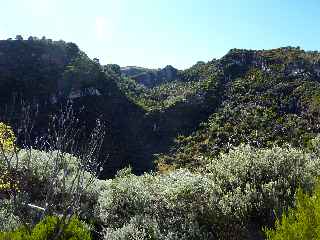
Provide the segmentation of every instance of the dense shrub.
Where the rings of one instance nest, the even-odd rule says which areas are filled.
[[[49,216],[36,225],[33,229],[30,230],[25,227],[22,227],[16,230],[9,232],[0,232],[0,239],[3,240],[13,240],[11,239],[18,240],[50,240],[54,238],[59,230],[60,219],[57,217],[53,217]],[[90,240],[91,238],[90,232],[82,222],[76,217],[72,217],[69,223],[63,231],[59,238],[56,240]]]
[[[50,215],[59,216],[63,219],[71,215],[81,216],[81,218],[92,218],[93,205],[97,199],[94,195],[94,191],[93,184],[97,182],[96,175],[98,166],[97,155],[100,150],[101,145],[104,134],[104,124],[97,120],[97,128],[94,128],[87,139],[87,146],[82,148],[75,148],[78,130],[75,126],[78,120],[74,117],[72,107],[68,107],[61,110],[61,114],[53,116],[47,135],[36,141],[35,145],[41,149],[45,149],[46,151],[34,150],[31,143],[26,142],[23,149],[14,147],[14,135],[11,129],[3,125],[4,129],[1,133],[0,170],[1,174],[0,179],[0,201],[4,202],[8,200],[12,200],[13,210],[8,212],[7,206],[1,214],[10,218],[16,215],[23,226],[28,227],[33,226],[45,217]],[[20,131],[26,135],[18,138],[28,138],[30,133],[28,126],[24,125]],[[59,222],[59,228],[64,229],[66,222]],[[24,114],[28,117],[28,109],[26,108]],[[3,225],[3,229],[8,228],[8,225]],[[74,154],[67,153],[69,151]]]
[[[15,141],[15,136],[13,131],[11,127],[1,122],[0,123],[0,151],[8,151],[13,150]]]
[[[106,227],[106,239],[110,239],[110,235],[115,239],[128,239],[128,236],[138,239],[138,234],[141,239],[210,239],[216,237],[233,239],[237,239],[238,235],[234,235],[226,230],[229,228],[237,229],[236,234],[242,234],[241,229],[241,221],[246,214],[246,209],[245,204],[248,200],[245,195],[238,191],[227,194],[216,184],[206,176],[201,174],[193,174],[186,170],[180,170],[164,175],[156,175],[146,174],[140,177],[130,174],[121,175],[106,184],[105,189],[102,193],[98,204],[97,211],[99,217]],[[237,206],[235,212],[232,206]]]
[[[299,240],[320,239],[320,186],[318,183],[315,192],[311,195],[305,194],[301,189],[297,192],[296,197],[296,203],[295,208],[290,209],[286,214],[283,214],[281,218],[276,221],[275,229],[265,229],[267,239],[272,240],[283,240],[287,239],[294,240]]]
[[[88,172],[79,173],[79,160],[71,154],[63,153],[56,151],[47,152],[36,150],[27,150],[21,149],[17,154],[17,158],[13,158],[10,160],[14,161],[15,169],[14,176],[17,178],[8,186],[13,190],[17,190],[26,193],[33,202],[37,202],[40,206],[45,204],[44,201],[49,190],[52,203],[56,206],[51,206],[53,211],[62,211],[62,205],[61,198],[65,201],[74,197],[75,191],[81,195],[81,201],[79,212],[83,217],[92,217],[93,206],[98,197],[99,187],[100,181],[95,178],[95,176]],[[80,183],[73,187],[75,176],[79,176]],[[48,189],[48,182],[54,180],[55,182],[52,189]],[[0,180],[0,194],[1,192],[1,182]],[[17,163],[14,160],[19,159]],[[0,155],[0,162],[1,160],[1,153]],[[18,186],[16,182],[20,183]]]
[[[129,78],[123,78],[122,80],[117,82],[120,89],[131,99],[137,104],[146,110],[151,111],[164,110],[179,104],[180,103],[189,101],[202,100],[204,95],[200,92],[202,82],[188,82],[174,81],[162,84],[158,86],[151,88],[147,88],[137,83],[133,80]]]
[[[15,213],[15,206],[14,206],[12,201],[8,200],[0,200],[0,232],[3,231],[9,231],[14,229],[20,226],[21,224],[20,218]]]
[[[14,177],[11,172],[8,171],[4,169],[0,166],[1,175],[0,176],[0,194],[9,194],[13,192],[17,192],[20,191],[19,188],[19,182]]]
[[[319,176],[320,168],[320,159],[315,153],[307,153],[289,146],[285,147],[275,147],[268,149],[257,149],[245,144],[232,150],[227,154],[222,154],[219,158],[213,159],[211,163],[207,165],[206,170],[208,175],[223,189],[231,191],[238,189],[249,194],[250,201],[247,203],[251,213],[249,217],[254,217],[256,221],[263,223],[274,222],[273,208],[280,212],[285,208],[292,205],[294,201],[294,195],[297,188],[300,187],[306,191],[311,191],[315,181],[315,177]]]
[[[99,198],[97,209],[97,215],[106,227],[105,239],[247,239],[254,234],[262,234],[259,229],[266,224],[273,224],[275,219],[274,208],[278,214],[294,204],[294,195],[298,186],[308,192],[312,189],[316,178],[319,174],[320,166],[320,160],[316,154],[306,152],[290,147],[274,147],[270,149],[258,149],[245,145],[232,150],[227,154],[223,154],[219,157],[208,161],[212,161],[201,172],[195,173],[183,169],[171,171],[164,174],[146,174],[142,176],[135,176],[125,171],[120,173],[115,179],[105,182],[104,189]]]

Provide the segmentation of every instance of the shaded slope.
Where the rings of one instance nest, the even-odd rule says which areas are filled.
[[[116,84],[117,76],[105,72],[98,62],[90,60],[75,44],[61,41],[55,42],[45,40],[36,40],[32,41],[0,41],[0,63],[1,119],[5,118],[8,113],[5,106],[11,105],[13,97],[17,103],[23,100],[28,102],[35,108],[39,108],[39,114],[36,123],[35,135],[41,135],[42,129],[47,127],[47,119],[54,112],[69,101],[72,101],[75,109],[78,113],[81,121],[91,128],[95,122],[96,116],[101,118],[107,123],[107,134],[104,144],[102,156],[106,159],[105,176],[113,175],[119,169],[131,164],[138,174],[153,167],[151,160],[143,160],[152,157],[144,155],[144,143],[140,135],[144,125],[144,110],[138,106],[120,92]],[[16,105],[16,113],[18,108]]]

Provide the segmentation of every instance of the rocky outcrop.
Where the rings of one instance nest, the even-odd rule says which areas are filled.
[[[289,47],[285,47],[281,48],[268,50],[255,50],[233,49],[229,51],[226,55],[219,60],[219,64],[222,66],[235,67],[238,69],[248,70],[252,68],[257,68],[262,70],[263,72],[275,75],[281,74],[285,77],[289,77],[293,78],[300,77],[312,77],[316,79],[320,79],[320,63],[313,59],[314,53],[304,51],[299,48]]]
[[[93,96],[101,96],[101,94],[99,90],[95,88],[91,87],[89,88],[87,88],[80,90],[81,89],[77,90],[72,90],[69,95],[68,98],[70,99],[74,99],[82,97]]]
[[[121,74],[124,76],[129,77],[135,80],[136,82],[149,88],[157,86],[163,83],[172,81],[177,80],[177,78],[178,70],[170,65],[169,65],[162,69],[150,69],[139,67],[134,66],[122,67],[121,70]]]

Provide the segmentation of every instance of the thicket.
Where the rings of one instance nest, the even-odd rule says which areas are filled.
[[[103,233],[105,239],[237,239],[247,239],[254,234],[263,234],[260,230],[264,226],[272,226],[277,217],[295,204],[295,193],[299,187],[306,192],[311,192],[319,174],[320,166],[320,160],[318,156],[319,146],[319,139],[314,139],[312,143],[313,148],[309,151],[296,149],[289,146],[285,147],[274,147],[270,149],[257,149],[247,145],[241,146],[217,158],[211,159],[202,172],[194,173],[184,169],[176,170],[161,174],[156,173],[139,176],[132,174],[130,169],[121,170],[114,179],[105,181],[92,178],[90,173],[86,172],[81,179],[86,189],[78,189],[81,193],[81,203],[76,215],[87,221],[101,226],[105,229]],[[26,195],[16,195],[25,204],[33,202],[38,204],[42,202],[41,197],[45,190],[45,186],[50,179],[55,163],[52,159],[53,153],[33,150],[31,161],[24,161],[30,159],[25,151],[21,150],[19,157],[20,161],[17,172],[25,168],[25,164],[29,162],[28,174],[29,179],[23,178],[19,189]],[[29,226],[35,226],[40,220],[36,209],[31,209],[21,203],[18,212],[15,200],[7,197],[1,200],[0,211],[0,224],[2,231],[14,230],[12,234],[22,228],[26,222],[26,212],[29,216]],[[65,155],[65,162],[59,171],[62,175],[58,180],[50,195],[55,201],[51,202],[53,208],[49,216],[63,210],[63,203],[67,198],[62,190],[67,187],[77,167],[77,159],[69,155]],[[93,182],[89,186],[84,183],[88,179]],[[23,181],[28,181],[26,190]],[[62,178],[68,172],[68,178]],[[30,219],[31,211],[34,215]]]
[[[83,131],[73,113],[67,109],[63,117],[53,115],[49,124],[49,130],[30,143],[32,126],[22,126],[16,129],[17,137],[9,126],[0,123],[0,230],[3,237],[28,230],[27,236],[37,229],[51,229],[51,222],[55,227],[56,238],[62,238],[73,221],[78,222],[76,229],[69,231],[86,234],[90,231],[96,239],[249,239],[263,236],[262,228],[275,226],[275,230],[268,230],[267,235],[272,239],[279,239],[287,234],[305,233],[309,239],[317,235],[317,208],[318,190],[310,197],[320,170],[319,124],[319,84],[311,66],[318,62],[319,55],[307,53],[297,49],[280,49],[272,51],[255,51],[233,50],[224,58],[207,63],[199,63],[187,70],[179,73],[179,81],[164,84],[147,90],[129,79],[122,79],[116,66],[111,66],[111,70],[101,68],[97,61],[91,61],[72,44],[61,43],[61,53],[72,51],[72,57],[62,57],[39,59],[35,62],[58,61],[55,77],[49,72],[43,71],[54,79],[76,80],[75,87],[101,86],[103,97],[108,95],[110,100],[117,88],[109,88],[104,74],[115,75],[121,90],[135,103],[146,109],[138,117],[158,116],[148,123],[149,130],[162,137],[169,133],[190,132],[201,119],[192,108],[203,107],[204,113],[211,116],[191,135],[177,137],[177,144],[170,154],[161,155],[158,162],[160,171],[136,176],[128,169],[122,170],[113,179],[105,180],[96,179],[99,168],[97,154],[102,145],[102,126],[100,121],[84,146],[79,144],[77,136]],[[125,134],[133,135],[135,143],[149,143],[150,139],[139,138],[141,133],[134,127]],[[123,151],[129,149],[126,141],[116,150]],[[47,86],[42,81],[36,90],[42,92]],[[32,43],[20,42],[16,44],[22,49]],[[184,123],[187,129],[177,130],[180,123]],[[296,68],[304,68],[305,73],[295,73]],[[33,78],[32,74],[24,78],[26,82]],[[63,90],[74,87],[70,85],[63,85]],[[114,114],[117,122],[124,118]],[[33,118],[22,118],[26,124]],[[187,124],[191,118],[195,124]],[[92,83],[92,78],[100,83]],[[20,133],[28,134],[21,138]],[[77,219],[86,222],[82,225]]]
[[[1,236],[5,239],[16,238],[21,235],[22,239],[82,239],[79,231],[84,233],[90,231],[76,222],[76,218],[88,219],[92,218],[92,207],[96,198],[93,197],[92,185],[97,181],[97,175],[101,166],[97,161],[104,135],[104,124],[98,120],[95,127],[86,139],[86,145],[82,146],[78,142],[84,132],[73,111],[72,106],[68,105],[58,113],[51,116],[47,133],[32,142],[33,119],[30,107],[23,107],[22,112],[23,117],[19,132],[15,137],[11,128],[2,123],[0,154],[1,187],[0,192],[0,226],[2,231],[7,231]],[[49,236],[38,237],[38,234],[45,234]],[[89,239],[91,235],[84,235],[85,239]],[[30,234],[24,238],[25,233]]]
[[[306,193],[301,189],[297,190],[295,207],[288,210],[288,212],[279,217],[276,221],[274,229],[265,229],[266,238],[272,240],[282,240],[287,239],[294,240],[298,240],[320,239],[320,230],[319,232],[320,224],[320,186],[318,182],[313,193],[311,194]]]
[[[58,226],[66,223],[61,223],[59,217],[53,216],[55,217],[49,216],[42,220],[38,223],[31,229],[25,226],[20,227],[14,231],[8,232],[0,232],[0,239],[3,240],[47,240],[51,239],[62,240],[91,240],[91,236],[90,231],[85,224],[80,221],[76,217],[72,217],[68,223],[65,226],[62,233],[58,236],[59,227]]]
[[[296,149],[289,146],[281,148],[275,147],[268,149],[258,149],[245,145],[237,148],[215,159],[211,159],[202,172],[195,173],[182,169],[160,174],[146,174],[142,176],[136,176],[127,171],[120,172],[116,178],[107,182],[99,198],[97,208],[98,217],[106,227],[105,239],[223,239],[247,239],[257,234],[262,236],[261,228],[266,225],[272,225],[276,218],[276,214],[280,215],[289,207],[294,205],[295,193],[300,186],[306,192],[312,191],[316,178],[319,174],[320,166],[320,160],[315,153]]]

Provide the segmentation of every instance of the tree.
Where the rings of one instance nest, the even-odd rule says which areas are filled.
[[[19,41],[22,41],[23,39],[24,38],[20,35],[16,35],[15,39]]]
[[[93,62],[97,64],[100,64],[100,60],[97,58],[93,58]]]
[[[108,64],[104,66],[104,70],[109,73],[112,73],[120,76],[121,74],[121,69],[119,65],[115,64]]]

